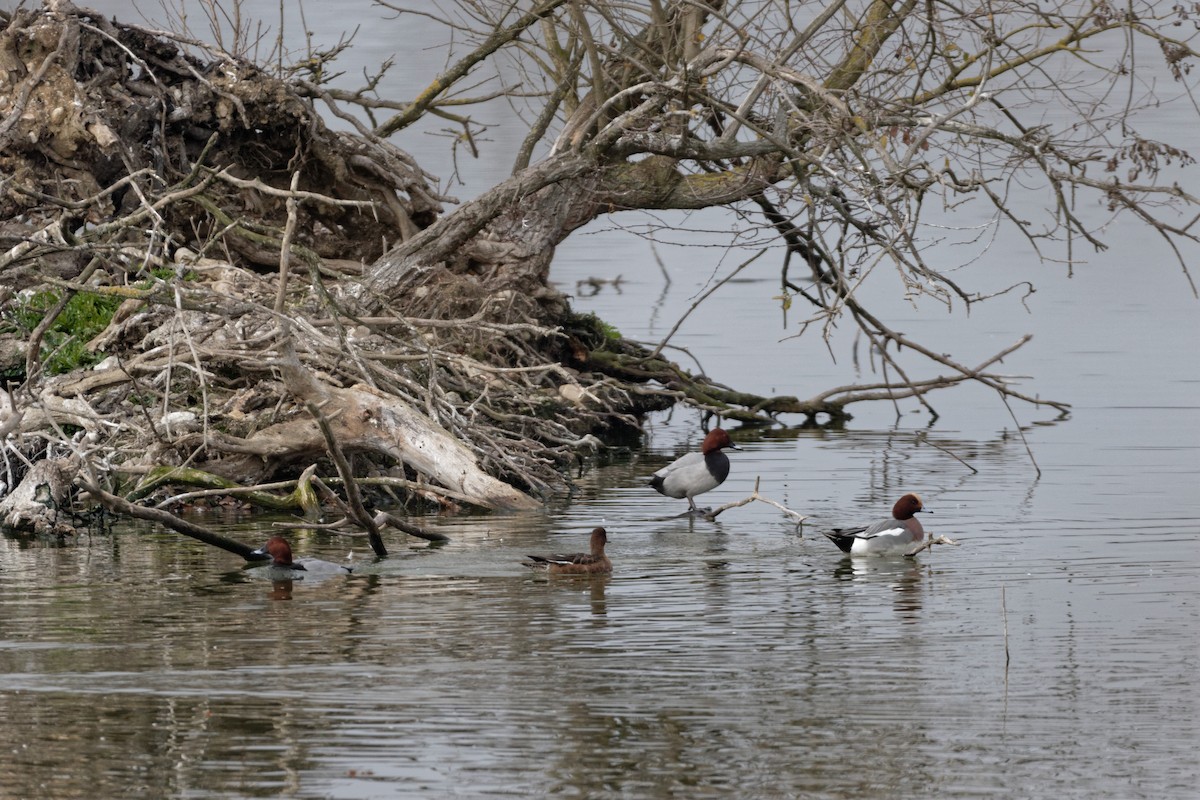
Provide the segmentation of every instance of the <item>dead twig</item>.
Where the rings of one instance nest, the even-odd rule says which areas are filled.
[[[917,442],[931,446],[948,455],[966,467],[973,473],[978,474],[978,470],[970,464],[947,448],[940,446],[929,439],[925,431],[918,431],[916,438]]]
[[[396,528],[409,535],[434,542],[446,542],[450,540],[448,536],[440,533],[428,531],[420,527],[404,521],[389,513],[380,511],[374,515],[373,520],[378,527],[388,526]],[[370,535],[362,531],[360,526],[348,515],[334,522],[328,523],[306,523],[300,526],[290,522],[274,522],[273,526],[291,528],[302,527],[306,529],[326,531],[344,536],[355,537],[365,537]]]
[[[1009,638],[1005,592],[1005,588],[1002,584],[1001,589],[1001,600],[1004,642],[1005,655],[1006,677],[1007,682],[1007,670],[1010,662]]]
[[[326,441],[329,454],[335,464],[344,483],[348,503],[355,519],[368,532],[368,539],[375,554],[382,558],[388,555],[378,527],[373,518],[366,510],[352,469],[334,435],[328,420],[316,404],[310,401],[305,404],[307,409],[317,422]]]
[[[706,519],[713,520],[720,514],[727,510],[746,505],[752,502],[762,502],[778,509],[793,519],[798,527],[807,517],[773,500],[763,497],[759,493],[760,477],[757,476],[754,491],[745,498],[721,506],[704,514]]]
[[[296,227],[298,204],[295,194],[298,188],[301,172],[297,169],[292,175],[290,187],[291,191],[287,198],[285,203],[287,218],[280,248],[278,285],[274,308],[275,314],[284,314],[291,257],[291,246]]]
[[[959,542],[948,538],[944,536],[938,536],[924,541],[919,545],[904,553],[905,557],[913,557],[925,550],[930,549],[936,545],[943,545],[960,546]]]
[[[715,292],[735,277],[743,270],[767,252],[767,249],[763,249],[739,265],[726,276],[710,287],[700,295],[684,314],[680,318],[647,358],[654,359],[658,357],[664,348],[683,323],[700,304]]]
[[[449,541],[449,537],[440,533],[428,531],[420,527],[404,521],[389,513],[380,511],[375,514],[374,521],[381,526],[385,525],[396,528],[411,536],[437,542],[444,542]]]
[[[999,395],[1010,415],[1013,420],[1017,433],[1020,438],[1033,465],[1037,477],[1041,478],[1041,471],[1038,465],[1018,420],[1009,403],[1005,392],[1001,391]]]

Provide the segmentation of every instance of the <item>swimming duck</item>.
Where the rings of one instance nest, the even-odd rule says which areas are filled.
[[[891,518],[879,520],[867,526],[822,532],[844,552],[853,555],[902,555],[923,540],[925,534],[921,524],[913,515],[924,510],[920,496],[914,493],[907,493],[894,504]]]
[[[605,553],[607,538],[606,530],[602,527],[597,527],[591,532],[590,543],[590,553],[538,555],[527,555],[528,561],[522,563],[534,569],[545,569],[551,574],[603,574],[612,572],[612,563]]]
[[[267,568],[272,579],[300,579],[306,576],[303,573],[348,573],[352,570],[348,567],[318,559],[305,558],[299,561],[294,559],[290,545],[287,539],[281,536],[273,536],[263,546],[253,552],[254,555],[265,555],[272,559]]]

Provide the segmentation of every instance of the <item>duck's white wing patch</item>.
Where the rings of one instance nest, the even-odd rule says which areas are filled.
[[[881,538],[883,539],[899,537],[908,533],[907,528],[901,525],[886,528],[879,530],[871,530],[865,533],[859,534],[857,538],[866,539],[874,539]]]

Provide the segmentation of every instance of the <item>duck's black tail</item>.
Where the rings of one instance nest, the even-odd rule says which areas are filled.
[[[834,543],[844,553],[850,553],[856,537],[855,534],[864,529],[835,529],[832,531],[822,531],[822,533]]]

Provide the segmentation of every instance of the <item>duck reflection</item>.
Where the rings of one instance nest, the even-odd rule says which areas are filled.
[[[834,579],[841,581],[857,581],[875,584],[888,584],[894,593],[893,606],[903,622],[915,622],[922,607],[920,589],[920,582],[924,574],[919,562],[911,558],[884,558],[869,556],[861,557],[847,556],[840,561],[833,571]]]
[[[608,575],[592,577],[588,582],[590,586],[590,602],[591,612],[598,622],[607,623],[607,610],[606,591],[610,579]]]
[[[556,624],[565,624],[568,619],[575,620],[574,624],[580,624],[585,620],[590,620],[590,625],[602,627],[608,625],[607,589],[611,580],[611,574],[575,574],[563,576],[555,576],[546,584],[552,593],[550,613],[561,621]],[[558,597],[558,592],[568,592],[569,598]]]

